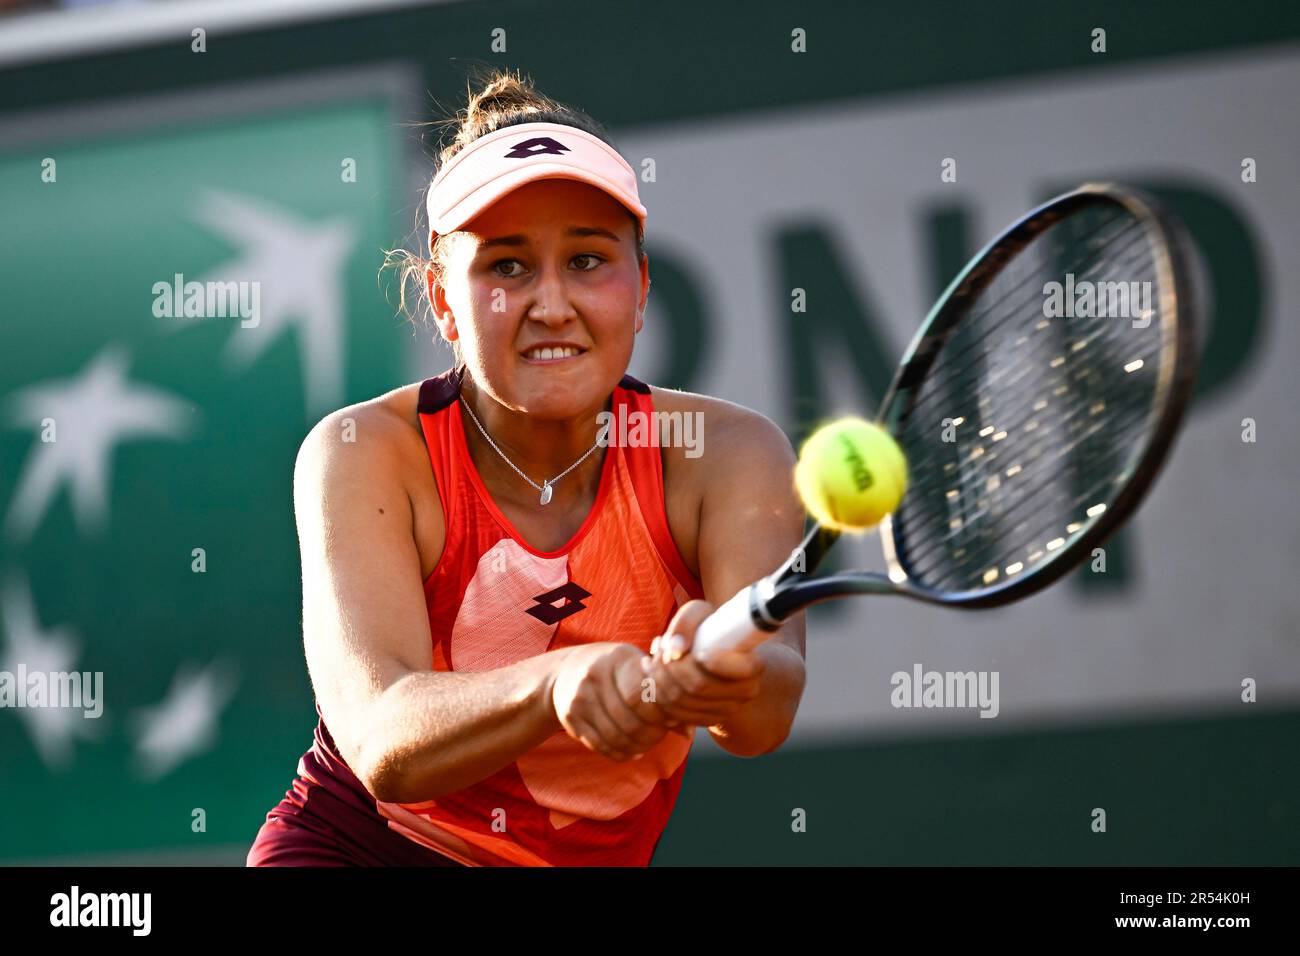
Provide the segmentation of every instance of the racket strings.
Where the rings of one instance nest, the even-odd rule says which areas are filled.
[[[1093,439],[1143,424],[1148,413],[1141,407],[1121,419],[1093,420],[1079,412],[1040,432],[1040,439],[999,475],[992,467],[1003,464],[986,457],[971,478],[965,472],[960,476],[967,493],[952,492],[948,497],[957,499],[947,513],[933,516],[928,540],[940,539],[927,553],[912,553],[916,573],[933,577],[929,564],[947,565],[953,574],[967,577],[973,565],[1000,565],[1010,556],[1032,560],[1042,556],[1043,537],[1035,527],[1033,535],[1025,537],[1025,514],[1043,513],[1048,516],[1042,526],[1057,535],[1074,532],[1094,511],[1081,512],[1079,505],[1092,509],[1111,484],[1119,486],[1125,473],[1119,460]],[[1017,486],[1009,485],[1011,478],[1022,471],[1026,478]],[[1075,485],[1084,489],[1071,498],[1067,496]],[[1025,567],[1023,563],[1012,559],[1013,571]],[[1033,481],[1035,475],[1048,475],[1047,481]],[[949,530],[945,533],[941,525],[946,518]],[[1093,480],[1085,485],[1081,479],[1089,477]]]
[[[934,542],[923,550],[910,552],[908,559],[913,575],[932,584],[943,578],[948,590],[958,590],[974,582],[968,571],[1007,565],[1007,574],[1025,569],[1025,561],[1033,562],[1052,550],[1070,535],[1078,531],[1089,519],[1104,513],[1107,492],[1121,481],[1121,472],[1114,475],[1102,474],[1074,498],[1067,498],[1065,488],[1045,485],[1035,487],[1027,495],[1007,496],[1013,503],[1007,508],[996,492],[991,492],[971,511],[957,511],[946,534],[930,534],[926,540]],[[1032,461],[1034,466],[1051,467],[1076,450],[1067,446],[1054,454],[1037,454]],[[1049,515],[1027,534],[1028,520],[1015,520],[1035,514]],[[1085,437],[1101,432],[1103,423],[1095,423]],[[986,573],[980,576],[986,585],[990,581]],[[1009,537],[1018,543],[1008,544]]]
[[[1004,476],[1009,479],[1023,472],[1027,464],[1036,465],[1047,442],[1043,441],[1036,444],[1026,453],[1025,457],[1016,461],[1008,468],[1003,468],[1001,464],[990,474],[991,466],[1001,458],[997,452],[975,456],[975,452],[985,446],[979,445],[972,452],[973,456],[982,459],[979,463],[984,469],[986,487],[991,484],[994,492],[1002,486],[1002,473],[1012,470],[1014,474]],[[1076,437],[1075,441],[1064,444],[1058,453],[1057,459],[1078,450],[1079,440],[1095,435],[1099,429],[1099,423],[1094,420],[1091,428],[1084,432],[1075,427],[1083,414],[1083,407],[1076,406],[1072,412],[1058,422],[1043,426],[1043,438],[1049,438],[1052,432],[1057,430],[1054,426],[1070,426]],[[919,493],[924,494],[936,487],[932,481],[926,489],[922,489]],[[986,512],[976,511],[973,517],[981,516]],[[1008,434],[1015,429],[1014,425],[1008,427]],[[939,483],[951,485],[952,479]],[[970,524],[969,515],[962,524]],[[973,462],[973,458],[967,458],[966,462]],[[952,535],[946,535],[944,541],[948,540]],[[1022,424],[1028,424],[1032,418]],[[945,495],[951,500],[951,495]]]
[[[1018,539],[1028,542],[1022,546],[1023,554],[1007,554],[996,565],[977,561],[969,547],[953,548],[955,538],[967,528],[978,527],[978,521],[990,512],[991,504],[968,516],[960,528],[907,555],[909,565],[917,577],[928,582],[935,576],[926,576],[926,569],[936,566],[935,557],[950,558],[950,572],[963,572],[972,568],[981,569],[980,580],[985,584],[988,567],[1006,567],[1038,558],[1054,551],[1091,518],[1098,517],[1106,510],[1106,486],[1121,482],[1125,476],[1121,474],[1105,474],[1069,502],[1058,502],[1041,525],[1035,527],[1032,534],[1017,534]],[[998,515],[1002,522],[1008,525],[1012,516],[1027,512],[1031,515],[1041,511],[1041,490],[1017,499],[1015,504]],[[1072,448],[1066,447],[1043,463],[1049,466],[1072,452]],[[1091,435],[1100,432],[1103,423],[1097,421],[1090,430]],[[1011,527],[1018,532],[1027,526],[1028,521],[1021,521]],[[1145,416],[1145,411],[1135,412],[1135,417]]]
[[[993,435],[1015,434],[1046,412],[1052,403],[1050,399],[1041,398],[1026,406],[1028,410],[1022,416],[1009,422],[1003,421]],[[962,447],[970,447],[965,459],[960,458],[953,464],[958,467],[973,463],[975,458],[982,457],[986,449],[990,447],[994,449],[983,463],[990,465],[998,458],[997,441],[971,445],[963,444],[956,449],[959,455]],[[932,471],[931,476],[913,484],[918,494],[923,497],[939,486],[952,484],[946,473],[951,470],[946,465],[943,471]],[[1017,385],[1027,377],[1037,371],[1030,363],[1020,363],[1021,370],[1013,379],[998,384],[1007,388]],[[1050,388],[1053,395],[1064,389],[1068,392],[1070,385],[1068,378],[1057,376],[1042,383],[1044,388]],[[1070,367],[1069,372],[1079,379],[1095,377],[1096,371],[1093,366]],[[1116,354],[1114,349],[1101,352],[1104,363],[1108,365],[1121,358],[1131,360],[1135,358],[1131,353]],[[1081,409],[1076,405],[1063,421],[1071,421]],[[1043,434],[1051,427],[1052,419],[1048,417]],[[1096,337],[1086,336],[1084,340],[1091,342]],[[1150,355],[1142,355],[1143,364]],[[1096,356],[1102,347],[1093,350]]]
[[[1074,272],[1100,248],[1112,249],[1112,259],[1127,254],[1135,243],[1146,236],[1133,220],[1123,217],[1114,217],[1092,227],[1083,235],[1063,244],[1074,250],[1076,256],[1068,263],[1057,263],[1055,271],[1059,274]],[[1009,285],[1000,297],[984,303],[978,312],[971,315],[974,325],[981,326],[989,315],[996,313],[1007,315],[1006,319],[988,326],[990,334],[1009,322],[1012,316],[1008,314],[1007,303],[1015,296],[1023,294],[1031,282],[1036,284],[1029,301],[1035,305],[1042,305],[1041,290],[1037,286],[1042,279],[1043,269],[1029,265],[1030,256],[1022,255],[1010,262],[1008,270],[996,276],[988,289]],[[1041,234],[1026,247],[1026,251],[1050,243],[1053,237],[1049,230]],[[1007,274],[1020,275],[1021,280],[1013,282],[1007,280]],[[1124,233],[1131,233],[1130,238],[1124,239]],[[1113,230],[1112,234],[1106,234],[1106,230]]]
[[[1161,351],[1161,331],[1150,300],[1145,330],[1105,313],[1118,297],[1135,314],[1132,281],[1147,281],[1157,289],[1154,260],[1140,224],[1115,206],[1069,215],[1032,239],[979,294],[940,349],[898,433],[916,477],[894,520],[899,554],[910,574],[926,586],[948,591],[978,589],[1000,575],[1027,572],[1103,511],[1109,490],[1122,481],[1148,427],[1155,389],[1152,361]],[[1069,273],[1077,290],[1086,282],[1114,297],[1104,303],[1094,294],[1094,315],[1047,315],[1045,282],[1061,282]],[[943,432],[920,411],[937,407],[950,409],[956,440],[942,442]],[[1040,513],[1044,516],[1028,534],[1030,521],[1016,519]]]
[[[1009,423],[1003,422],[1000,428],[994,430],[994,434],[1013,434],[1026,426],[1052,405],[1050,400],[1041,398],[1028,406],[1029,412]],[[945,466],[944,472],[932,471],[927,478],[913,483],[912,487],[922,496],[931,492],[940,486],[951,484],[951,480],[944,475],[950,469]],[[1128,352],[1118,353],[1114,349],[1103,351],[1104,346],[1099,346],[1094,355],[1100,353],[1108,364],[1121,358],[1131,361],[1141,359],[1144,367],[1146,362],[1154,353],[1135,356]],[[1068,379],[1059,376],[1042,382],[1044,387],[1050,387],[1053,395],[1064,389],[1068,392],[1070,385]],[[1037,370],[1027,363],[1022,363],[1022,371],[1010,381],[999,383],[1004,387],[1010,387],[1018,384]],[[987,445],[980,444],[973,446],[965,459],[958,458],[954,465],[960,467],[983,455]],[[1083,366],[1069,369],[1076,379],[1090,378],[1096,375],[1095,366]],[[1080,406],[1076,405],[1073,411],[1069,412],[1063,420],[1070,421],[1079,411]],[[990,465],[996,457],[990,457],[984,461]],[[1051,418],[1043,428],[1050,429]],[[1093,342],[1093,337],[1086,337],[1086,341]],[[996,449],[990,456],[998,456]]]
[[[969,493],[932,524],[948,519],[948,531],[933,527],[925,540],[935,542],[923,551],[913,551],[910,558],[915,574],[933,577],[929,566],[947,563],[954,574],[963,575],[974,565],[1003,564],[1005,558],[1041,558],[1044,539],[1038,527],[1028,538],[1023,532],[1028,523],[1020,518],[1025,514],[1044,513],[1048,515],[1042,526],[1057,535],[1076,532],[1082,522],[1100,512],[1091,512],[1111,484],[1121,484],[1125,472],[1105,449],[1090,439],[1143,424],[1149,412],[1139,407],[1120,419],[1094,420],[1090,423],[1081,413],[1061,422],[1058,429],[1067,435],[1046,435],[1015,463],[1000,474],[981,467],[976,479],[967,483],[977,488],[974,504]],[[1055,479],[1035,484],[1023,483],[1012,494],[1009,489],[1010,478],[1022,471],[1027,475],[1044,474],[1093,477],[1088,485],[1075,478],[1065,481]],[[1068,498],[1071,487],[1081,485],[1084,490]],[[1056,438],[1061,438],[1054,453],[1049,449]]]
[[[985,342],[1011,321],[1012,316],[1002,321],[993,323],[977,338],[968,345],[969,350]],[[927,392],[914,404],[909,412],[909,418],[915,417],[919,410],[944,395],[937,390]],[[1005,303],[1011,294],[1007,294],[1000,300],[982,308],[981,314],[970,316],[975,326],[995,308],[1006,308]],[[1134,245],[1146,238],[1140,229],[1134,229],[1132,239],[1127,241],[1123,251],[1127,251]],[[1073,271],[1088,258],[1090,252],[1083,252],[1073,261],[1069,263],[1065,271]],[[1041,273],[1033,273],[1020,284],[1026,285],[1035,279],[1041,279]],[[1041,298],[1035,302],[1035,318],[1041,318]],[[1033,368],[1021,365],[1021,377],[1032,374]],[[1096,269],[1088,271],[1085,275],[1092,274]],[[993,350],[985,348],[985,353]]]
[[[959,530],[972,526],[975,520],[989,514],[989,502],[998,500],[996,494],[1004,484],[1004,479],[1008,482],[1026,469],[1044,467],[1078,451],[1080,440],[1096,435],[1103,425],[1114,426],[1115,422],[1098,422],[1093,415],[1091,427],[1083,420],[1082,409],[1077,409],[1067,418],[1058,423],[1061,427],[1068,427],[1074,440],[1067,440],[1060,445],[1055,456],[1044,459],[1043,453],[1050,443],[1045,440],[1036,444],[1007,468],[999,463],[997,469],[987,468],[984,472],[986,493],[978,499],[976,511],[966,511],[957,523]],[[1052,485],[1045,485],[1022,496],[1012,505],[1004,510],[1004,515],[1008,515],[1017,509],[1033,502],[1043,490],[1051,490]],[[947,543],[955,536],[956,530],[943,536],[939,543]],[[1050,432],[1043,438],[1049,438],[1053,426],[1049,425],[1044,428]],[[987,461],[991,467],[997,459]],[[955,523],[950,520],[949,527]]]

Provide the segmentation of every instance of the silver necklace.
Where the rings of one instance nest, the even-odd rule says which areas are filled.
[[[550,479],[545,481],[539,486],[514,464],[496,444],[488,434],[470,408],[467,401],[462,400],[461,403],[483,436],[491,446],[510,467],[534,488],[540,492],[540,505],[546,505],[552,500],[552,485],[570,472],[584,461],[601,445],[599,436],[593,447],[561,473]]]

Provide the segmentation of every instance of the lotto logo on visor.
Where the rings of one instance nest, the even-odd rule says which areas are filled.
[[[629,210],[644,228],[646,210],[639,199],[636,173],[617,151],[605,141],[581,129],[554,123],[531,123],[502,128],[477,139],[453,156],[433,179],[426,202],[430,225],[430,245],[436,236],[458,230],[493,203],[510,192],[536,180],[553,178],[577,180],[603,190]]]
[[[523,159],[542,154],[549,154],[560,155],[570,152],[569,148],[549,137],[535,137],[515,146],[512,150],[505,154],[505,158],[516,159]]]

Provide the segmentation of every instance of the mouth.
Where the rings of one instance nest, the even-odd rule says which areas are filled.
[[[587,349],[567,345],[563,346],[543,346],[530,348],[520,353],[521,357],[530,364],[555,364],[574,360],[587,353]]]

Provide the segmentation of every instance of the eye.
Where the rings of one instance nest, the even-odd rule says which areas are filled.
[[[493,269],[498,271],[502,276],[507,278],[520,276],[520,272],[503,272],[501,267],[511,264],[523,266],[518,260],[508,259],[510,260],[501,260],[493,264]]]
[[[589,259],[596,263],[589,268],[578,270],[583,272],[594,271],[597,265],[605,261],[601,257],[590,254],[581,254],[574,257],[573,261],[576,262],[581,259]]]

